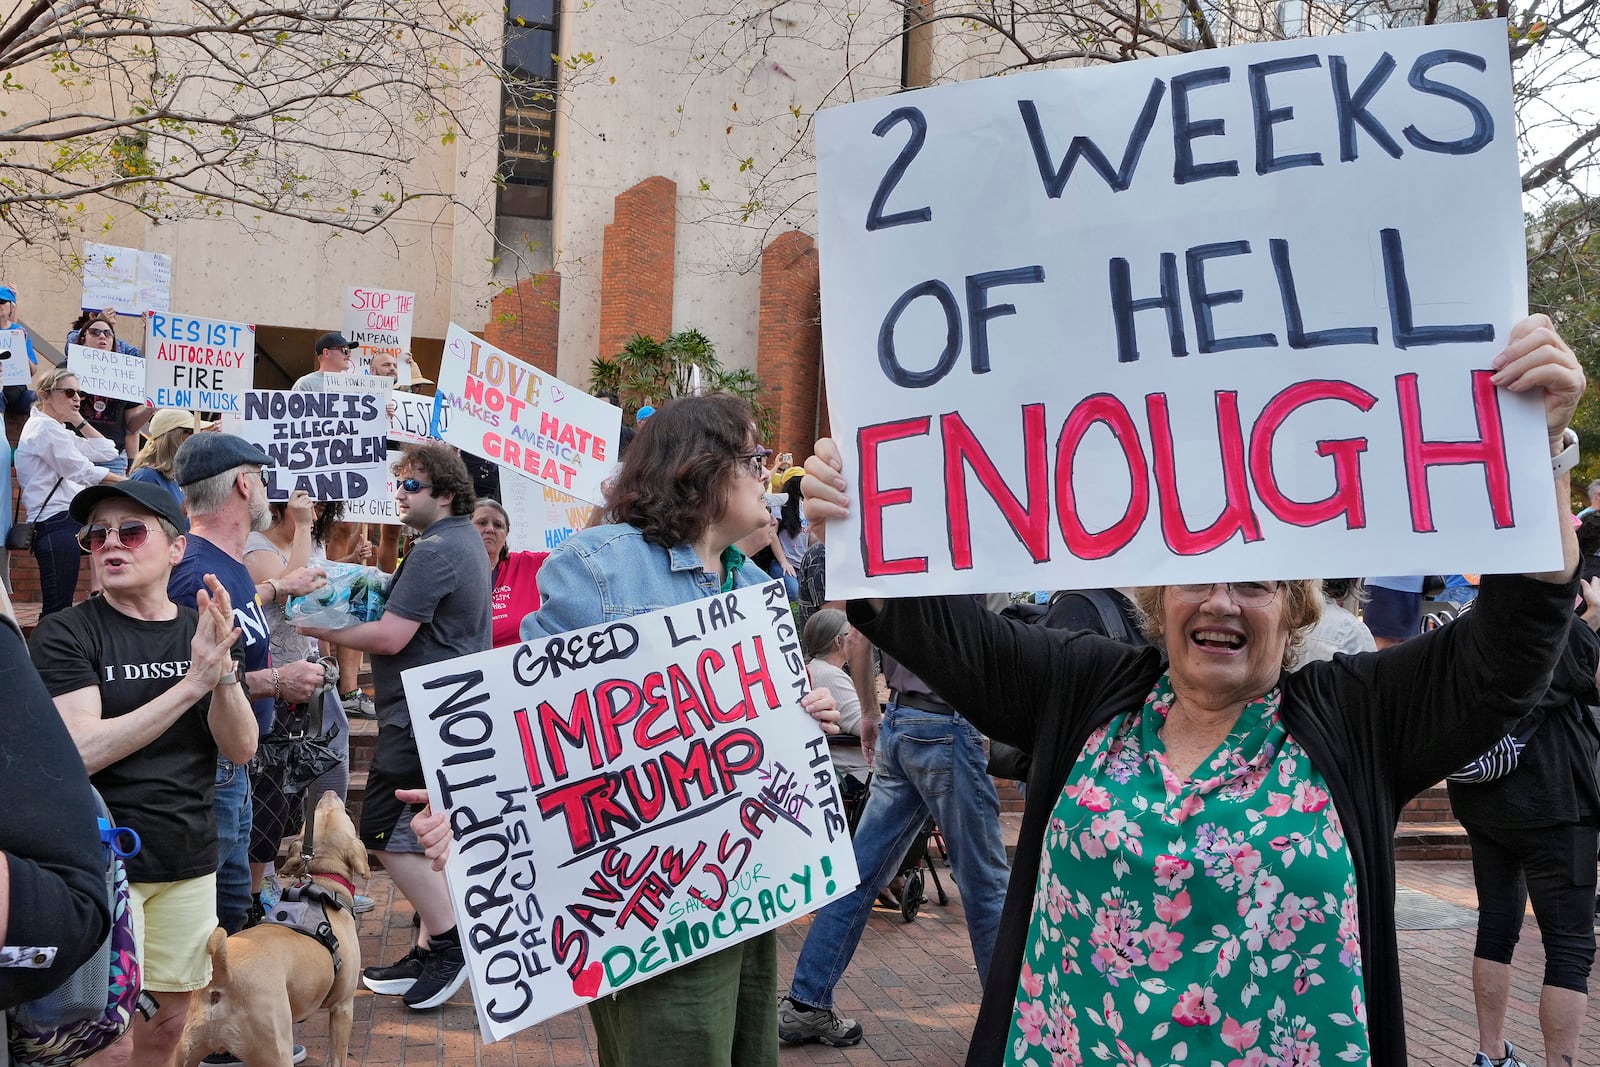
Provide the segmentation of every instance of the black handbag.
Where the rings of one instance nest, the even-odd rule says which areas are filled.
[[[31,551],[35,541],[38,523],[30,520],[14,523],[6,533],[4,543],[5,549],[19,551]],[[41,513],[61,484],[63,478],[59,478],[38,509]]]

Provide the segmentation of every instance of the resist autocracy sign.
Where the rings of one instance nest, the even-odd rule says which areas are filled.
[[[249,324],[156,312],[147,314],[146,373],[146,396],[155,407],[239,415],[241,394],[252,387],[256,328]]]
[[[1560,559],[1540,398],[1498,391],[1488,369],[1526,305],[1524,242],[1505,22],[1485,22],[1301,39],[1084,69],[1051,71],[936,87],[827,110],[818,116],[823,331],[830,414],[856,504],[828,539],[830,595],[901,595],[1352,574],[1551,570]]]
[[[857,874],[825,737],[797,703],[809,687],[784,587],[776,581],[544,640],[408,670],[402,677],[434,811],[447,812],[455,839],[447,873],[482,1031],[493,1040],[786,923],[856,888]]]

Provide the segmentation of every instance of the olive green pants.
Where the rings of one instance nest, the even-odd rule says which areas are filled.
[[[598,1036],[600,1067],[778,1067],[776,931],[770,931],[588,1004]]]

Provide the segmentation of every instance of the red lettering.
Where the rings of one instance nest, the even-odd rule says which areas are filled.
[[[549,702],[541,702],[538,707],[540,733],[553,774],[558,781],[568,776],[566,757],[561,742],[564,738],[574,750],[589,749],[592,770],[598,770],[602,764],[597,748],[588,691],[579,691],[574,696],[570,718],[564,720]]]
[[[1404,456],[1413,529],[1417,532],[1434,531],[1426,468],[1437,466],[1482,464],[1494,527],[1500,530],[1514,525],[1509,473],[1496,391],[1489,370],[1474,370],[1472,374],[1472,392],[1479,437],[1476,441],[1438,442],[1424,440],[1416,373],[1399,375],[1396,380]]]
[[[763,747],[759,736],[750,730],[741,728],[716,738],[712,746],[712,753],[723,793],[733,793],[736,776],[756,769],[760,764],[763,753]]]
[[[1150,496],[1147,463],[1138,432],[1128,411],[1118,398],[1110,394],[1096,394],[1085,398],[1074,407],[1057,442],[1056,492],[1058,521],[1069,550],[1080,559],[1099,559],[1109,557],[1127,545],[1135,536],[1148,515]],[[1090,533],[1079,519],[1073,477],[1077,452],[1086,433],[1096,423],[1104,424],[1111,432],[1121,450],[1128,469],[1130,484],[1129,502],[1121,518],[1100,533]]]
[[[667,706],[662,685],[662,677],[659,672],[653,672],[645,678],[645,693],[647,698],[644,715],[637,723],[634,730],[634,741],[640,748],[647,749],[656,747],[680,735],[670,726],[658,733],[650,733],[653,726],[667,710]]]
[[[682,736],[689,737],[696,732],[690,720],[691,712],[708,732],[713,728],[714,722],[703,706],[689,679],[680,665],[672,664],[667,669],[667,679],[674,710]]]
[[[594,703],[599,726],[599,737],[605,764],[615,760],[621,755],[620,727],[634,720],[643,704],[640,688],[628,679],[610,679],[600,683],[594,690]],[[600,766],[600,762],[594,762],[595,770]],[[634,734],[637,740],[638,732],[637,727]]]
[[[630,802],[642,821],[647,824],[654,821],[664,808],[666,799],[660,766],[652,759],[639,766],[630,766],[621,771],[622,783]],[[641,783],[641,774],[649,781],[650,791],[646,796]]]
[[[531,786],[536,790],[543,787],[543,778],[542,767],[538,760],[527,708],[517,709],[513,714],[519,738],[520,747]]]
[[[653,845],[644,856],[635,863],[631,873],[628,868],[629,855],[618,848],[608,849],[601,858],[600,868],[605,873],[616,879],[623,888],[630,888],[639,883],[646,875],[656,856],[657,848]]]
[[[650,873],[643,884],[624,907],[617,923],[618,930],[625,927],[630,918],[638,918],[647,929],[654,929],[659,921],[656,913],[660,910],[663,898],[672,895],[672,888],[658,874]]]
[[[1189,530],[1178,494],[1174,449],[1166,394],[1154,393],[1146,397],[1154,460],[1153,464],[1160,505],[1162,534],[1169,548],[1179,555],[1198,555],[1213,550],[1241,532],[1246,543],[1261,539],[1260,527],[1251,507],[1246,474],[1245,449],[1236,392],[1219,390],[1215,394],[1216,415],[1226,503],[1220,515],[1211,525],[1200,530]]]
[[[550,820],[558,817],[562,818],[573,852],[585,852],[599,840],[614,836],[616,826],[637,830],[639,822],[614,800],[619,782],[618,776],[608,774],[556,787],[538,798],[537,805],[543,819]]]
[[[964,467],[970,466],[982,487],[999,508],[1010,527],[1036,563],[1050,559],[1048,467],[1045,444],[1044,405],[1032,404],[1022,407],[1023,447],[1026,469],[1027,507],[1013,494],[988,455],[957,411],[940,417],[944,448],[944,472],[952,563],[956,569],[969,569],[973,566],[969,508]]]
[[[889,441],[928,434],[931,418],[925,416],[862,428],[857,435],[860,469],[858,481],[861,498],[861,544],[865,574],[870,577],[882,575],[926,573],[929,564],[926,556],[886,559],[884,555],[882,513],[885,508],[910,502],[913,494],[910,487],[883,489],[878,486],[879,467],[878,448]]]
[[[547,412],[540,412],[540,436],[555,439],[559,434],[561,427],[561,421]]]
[[[586,967],[588,956],[588,936],[581,931],[574,931],[569,935],[566,930],[563,916],[558,915],[553,919],[551,941],[557,962],[564,964],[570,978],[576,980]]]
[[[686,809],[690,802],[688,788],[690,784],[697,786],[703,799],[709,799],[715,794],[709,752],[703,740],[696,740],[691,744],[685,757],[681,760],[671,752],[663,753],[660,760],[666,781],[666,786],[675,808],[681,811]]]
[[[753,720],[759,714],[752,699],[752,684],[759,683],[766,702],[766,710],[776,709],[779,705],[778,695],[766,660],[762,638],[758,635],[751,638],[757,665],[753,668],[747,667],[745,659],[745,646],[742,642],[732,648],[743,699],[738,708],[742,713],[740,717]]]
[[[1318,380],[1298,383],[1280,392],[1265,406],[1252,431],[1250,446],[1250,469],[1256,492],[1267,509],[1280,521],[1308,528],[1344,515],[1347,529],[1365,528],[1364,503],[1360,478],[1360,454],[1368,448],[1366,437],[1317,441],[1317,455],[1334,459],[1335,489],[1328,497],[1305,504],[1286,497],[1277,486],[1272,459],[1273,443],[1279,428],[1295,410],[1321,400],[1341,400],[1366,413],[1376,404],[1378,398],[1352,384],[1340,381]]]
[[[696,670],[701,692],[710,715],[717,722],[722,723],[731,722],[744,717],[742,710],[736,707],[730,712],[724,712],[716,702],[714,689],[708,676],[708,666],[710,672],[720,671],[726,662],[717,650],[708,648],[702,651],[696,661]]]

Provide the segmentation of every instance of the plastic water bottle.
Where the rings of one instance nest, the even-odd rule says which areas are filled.
[[[281,899],[282,889],[275,872],[268,872],[259,895],[262,909],[270,913]]]

